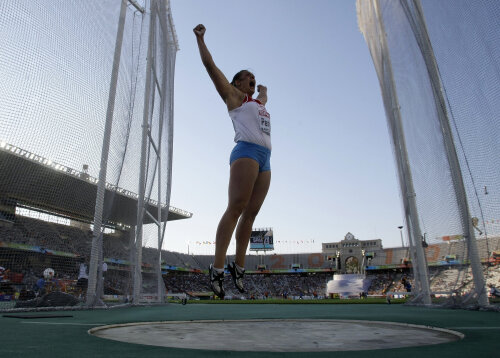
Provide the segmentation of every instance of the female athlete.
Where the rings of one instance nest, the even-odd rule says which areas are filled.
[[[201,23],[193,29],[196,36],[201,59],[220,96],[226,105],[235,130],[235,139],[236,144],[230,155],[230,174],[228,194],[228,205],[219,223],[216,234],[215,262],[209,266],[210,282],[211,288],[218,297],[223,298],[225,293],[223,288],[224,272],[224,264],[228,247],[236,227],[236,254],[235,261],[229,264],[228,269],[239,292],[245,292],[243,284],[245,257],[254,221],[263,203],[269,189],[271,177],[270,159],[271,151],[271,139],[270,116],[265,107],[267,100],[267,88],[261,85],[257,86],[258,94],[257,98],[253,99],[256,87],[256,81],[254,75],[246,70],[239,71],[230,83],[221,71],[215,64],[204,40],[206,29]]]

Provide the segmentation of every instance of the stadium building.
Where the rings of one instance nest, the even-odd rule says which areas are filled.
[[[344,240],[339,242],[325,243],[322,244],[322,251],[328,261],[333,261],[337,271],[341,273],[359,273],[364,272],[364,268],[369,265],[378,251],[379,255],[383,252],[382,239],[368,240],[359,240],[355,238],[353,234],[349,232],[345,236]]]
[[[97,180],[86,173],[66,167],[12,145],[1,143],[0,148],[0,261],[2,280],[0,288],[0,309],[14,307],[17,302],[31,298],[38,293],[37,282],[46,268],[54,268],[57,285],[52,288],[78,297],[82,293],[77,284],[82,264],[88,265],[92,240],[92,223]],[[405,290],[401,285],[402,277],[411,281],[412,269],[409,248],[383,248],[381,239],[359,240],[348,232],[342,241],[322,243],[322,252],[312,253],[249,255],[247,259],[246,295],[238,294],[228,282],[228,297],[245,299],[274,297],[291,298],[325,298],[326,286],[334,274],[357,273],[366,275],[368,282],[367,294],[384,295],[388,292]],[[112,204],[104,210],[103,260],[107,267],[104,277],[104,296],[107,301],[124,302],[130,295],[137,207],[137,194],[107,184],[106,198],[113,197]],[[193,298],[209,298],[212,293],[208,290],[206,269],[213,259],[211,255],[193,255],[162,250],[161,270],[167,293],[172,297],[186,294]],[[442,243],[427,245],[425,249],[431,271],[431,288],[437,292],[448,292],[457,281],[469,282],[461,276],[468,264],[465,242],[459,237],[447,236],[442,238]],[[144,247],[142,258],[142,283],[144,295],[154,297],[156,287],[154,272],[157,249]],[[500,277],[498,268],[499,258],[496,253],[490,257],[481,257],[489,283],[497,284]],[[193,214],[170,206],[168,220],[188,219]],[[153,213],[158,211],[158,203],[149,200],[148,207]],[[144,216],[144,224],[152,223],[154,217]],[[499,238],[493,244],[498,246]]]
[[[98,180],[87,173],[70,168],[2,141],[0,145],[0,266],[3,274],[0,290],[0,301],[8,302],[8,308],[20,297],[32,297],[43,292],[43,287],[36,286],[46,268],[53,268],[56,273],[57,284],[54,290],[82,295],[76,284],[81,273],[87,277],[89,272],[79,273],[80,265],[89,266],[93,236],[93,222]],[[103,216],[103,261],[107,267],[103,293],[124,296],[131,295],[131,281],[132,267],[134,263],[138,200],[138,194],[106,183],[105,202]],[[144,216],[143,224],[148,225],[159,219],[154,213],[161,213],[162,221],[172,221],[190,218],[192,213],[170,206],[169,210],[154,200],[147,200],[146,209],[149,214]],[[144,292],[148,293],[148,285],[154,286],[152,278],[148,279],[148,273],[153,273],[158,250],[144,247],[142,262]]]

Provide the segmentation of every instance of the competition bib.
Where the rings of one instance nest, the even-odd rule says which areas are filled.
[[[270,135],[271,131],[270,119],[270,115],[267,111],[264,106],[260,105],[259,106],[259,115],[260,127],[261,131],[269,135]]]

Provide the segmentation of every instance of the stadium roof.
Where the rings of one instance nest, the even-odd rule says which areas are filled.
[[[85,173],[61,165],[12,145],[1,142],[0,147],[0,199],[12,199],[21,204],[53,212],[66,217],[89,222],[93,221],[98,180]],[[107,183],[106,186],[104,212],[103,217],[109,223],[118,223],[135,227],[137,220],[137,194]],[[193,214],[171,206],[168,215],[168,221],[190,218]],[[156,201],[150,200],[147,205],[147,209],[157,221],[158,205]],[[144,224],[154,223],[148,215],[144,215]],[[167,207],[162,207],[162,222],[166,219]]]

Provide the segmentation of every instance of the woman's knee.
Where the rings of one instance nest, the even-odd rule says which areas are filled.
[[[226,211],[229,215],[233,216],[238,217],[244,212],[247,205],[247,202],[243,200],[238,200],[229,203]]]
[[[243,211],[241,215],[241,219],[247,221],[253,222],[258,214],[260,210],[260,208],[254,208],[246,207]]]

